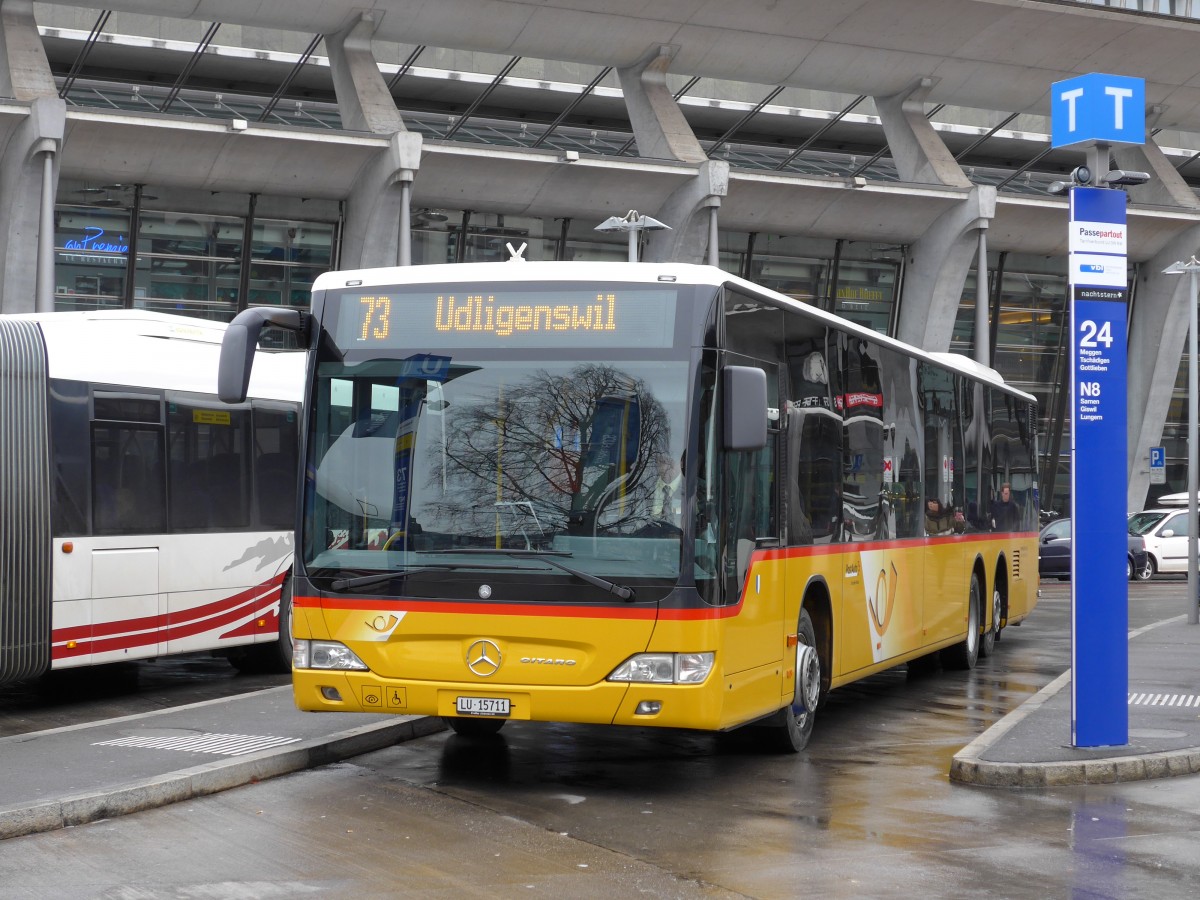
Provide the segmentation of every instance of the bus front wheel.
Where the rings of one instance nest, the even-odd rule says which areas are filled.
[[[771,723],[778,749],[784,752],[796,753],[805,749],[813,731],[815,716],[821,697],[821,672],[814,625],[807,610],[802,610],[798,626],[795,661],[795,694],[792,704],[779,711]]]

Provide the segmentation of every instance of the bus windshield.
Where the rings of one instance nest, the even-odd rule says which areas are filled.
[[[467,351],[466,357],[422,355],[358,363],[326,361],[318,363],[305,497],[305,561],[310,577],[330,577],[340,586],[373,583],[373,590],[387,592],[387,573],[488,568],[498,571],[522,570],[568,579],[572,570],[603,579],[677,579],[680,571],[682,480],[687,362],[681,359],[580,361],[567,358],[497,359]]]

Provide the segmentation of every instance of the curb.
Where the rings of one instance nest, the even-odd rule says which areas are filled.
[[[1025,718],[1036,711],[1071,682],[1071,670],[1063,673],[1015,710],[990,727],[953,757],[949,773],[950,782],[990,787],[1047,787],[1094,784],[1109,784],[1200,773],[1200,748],[1195,748],[1095,759],[1030,763],[992,762],[981,759],[982,754]],[[1183,615],[1132,630],[1128,636],[1130,640],[1154,628],[1182,620]]]
[[[214,762],[101,790],[28,805],[0,808],[0,840],[54,830],[159,807],[345,759],[444,730],[446,726],[438,717],[406,716],[393,721],[365,726],[285,746],[276,750],[266,750],[234,760]]]

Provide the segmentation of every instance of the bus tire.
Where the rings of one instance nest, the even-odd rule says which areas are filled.
[[[1002,605],[1002,596],[998,585],[994,585],[992,593],[992,605],[990,613],[990,625],[986,623],[979,650],[980,657],[989,657],[995,652],[996,646],[1000,639],[1001,625],[1003,612]]]
[[[816,710],[819,706],[821,698],[821,673],[815,629],[808,611],[802,609],[798,625],[795,664],[795,696],[792,703],[778,712],[769,723],[776,747],[780,752],[797,753],[806,748],[813,730]]]
[[[291,578],[287,577],[281,587],[278,633],[278,639],[274,642],[235,648],[227,653],[229,661],[238,671],[247,674],[287,674],[291,672],[293,642],[291,625],[292,617],[292,599]]]
[[[470,739],[478,739],[490,737],[498,734],[507,720],[502,718],[482,718],[442,717],[446,725],[458,735]]]
[[[966,635],[962,641],[942,651],[943,666],[951,669],[969,670],[974,668],[978,660],[981,641],[981,625],[982,591],[978,575],[973,573],[971,579],[967,618],[967,626]]]

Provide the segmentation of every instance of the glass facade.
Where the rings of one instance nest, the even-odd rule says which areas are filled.
[[[995,333],[992,363],[1008,383],[1037,397],[1042,509],[1068,512],[1070,503],[1069,433],[1069,363],[1064,343],[1069,322],[1065,266],[1061,258],[1018,254],[989,254],[987,296],[994,309],[999,278],[999,313],[992,327]],[[903,283],[904,246],[820,240],[803,237],[720,232],[720,267],[805,302],[812,303],[881,333],[891,334],[896,300]],[[627,246],[623,235],[609,236],[564,221],[461,213],[454,210],[421,210],[413,218],[413,259],[415,263],[464,262],[508,259],[507,242],[518,248],[525,243],[525,259],[626,260]],[[1186,489],[1186,359],[1184,355],[1161,442],[1167,449],[1167,485],[1152,487],[1151,497]],[[965,280],[949,350],[973,358],[977,274],[973,267]]]
[[[332,267],[336,242],[336,224],[155,210],[140,210],[108,195],[93,204],[61,205],[56,208],[55,307],[60,310],[136,308],[228,321],[242,308],[261,305],[308,306],[310,288],[317,275]]]
[[[272,305],[307,307],[309,290],[317,275],[335,265],[337,234],[335,223],[142,210],[131,242],[132,207],[104,201],[96,205],[62,205],[56,211],[56,305],[57,309],[143,308],[228,321],[245,306]],[[1068,368],[1064,342],[1068,323],[1066,274],[1060,258],[996,253],[989,257],[988,304],[995,310],[993,367],[1010,383],[1038,399],[1043,509],[1069,510],[1069,471]],[[721,232],[719,258],[721,267],[792,297],[821,307],[884,334],[892,333],[895,302],[903,283],[905,247],[789,236]],[[413,264],[500,261],[510,258],[509,245],[529,260],[626,260],[628,253],[625,235],[597,233],[590,222],[419,208],[412,217]],[[1161,443],[1167,448],[1167,484],[1152,488],[1152,497],[1186,488],[1186,359],[1181,365]],[[950,351],[973,357],[977,288],[974,268],[964,284],[950,346]],[[242,256],[247,253],[250,265],[243,271]]]

